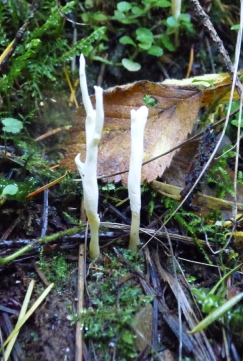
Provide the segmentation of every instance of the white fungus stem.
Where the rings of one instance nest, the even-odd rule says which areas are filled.
[[[141,171],[143,156],[143,147],[144,131],[148,116],[148,109],[145,105],[136,110],[131,110],[131,149],[130,164],[128,178],[128,190],[132,215],[131,230],[130,235],[129,250],[137,251],[138,246],[140,243],[139,233],[140,221],[141,197]]]
[[[103,97],[103,89],[99,87],[95,87],[96,110],[93,109],[91,101],[88,94],[87,82],[85,72],[85,60],[82,54],[80,57],[80,83],[83,101],[87,116],[85,125],[86,135],[86,158],[85,163],[82,163],[80,159],[80,153],[76,156],[75,161],[83,183],[84,201],[84,205],[90,226],[91,237],[90,246],[90,256],[92,260],[98,257],[100,253],[99,244],[99,229],[100,221],[98,213],[98,195],[97,172],[98,145],[101,137],[104,120]]]

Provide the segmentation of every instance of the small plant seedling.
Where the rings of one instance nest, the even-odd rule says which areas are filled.
[[[154,107],[158,104],[158,100],[155,98],[148,94],[146,94],[143,99],[144,104],[148,107]]]
[[[13,118],[6,118],[2,119],[3,126],[4,124],[3,131],[4,131],[8,133],[17,134],[23,129],[23,122]]]

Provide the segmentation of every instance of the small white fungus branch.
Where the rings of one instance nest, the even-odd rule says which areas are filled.
[[[92,260],[98,257],[100,253],[99,244],[99,229],[100,221],[98,213],[98,195],[97,172],[98,146],[102,132],[104,120],[103,97],[103,89],[99,87],[95,87],[96,110],[93,109],[91,101],[89,97],[85,72],[85,60],[83,54],[80,57],[80,83],[83,101],[87,116],[85,125],[86,135],[86,158],[85,163],[82,163],[80,159],[80,153],[76,156],[75,161],[83,183],[84,199],[84,205],[90,226],[91,235],[90,248],[90,256]]]
[[[137,252],[137,248],[140,243],[139,233],[140,221],[141,197],[141,171],[143,156],[143,147],[144,131],[148,116],[148,109],[145,105],[136,110],[131,110],[131,149],[130,164],[128,178],[128,190],[132,215],[131,229],[130,236],[129,249]]]

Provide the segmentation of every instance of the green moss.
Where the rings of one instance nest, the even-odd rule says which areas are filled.
[[[66,258],[65,255],[60,252],[57,254],[51,257],[49,255],[45,255],[43,251],[43,246],[41,249],[40,255],[40,259],[37,263],[41,271],[42,270],[43,271],[45,276],[50,283],[54,282],[56,287],[63,287],[64,284],[68,277],[68,273],[70,269],[70,265],[66,262]]]
[[[136,336],[131,326],[133,322],[135,314],[145,305],[151,302],[152,298],[145,295],[144,294],[139,283],[132,279],[127,280],[126,277],[130,274],[130,270],[120,262],[119,258],[108,255],[106,265],[97,267],[95,264],[90,268],[90,279],[88,283],[88,290],[91,306],[84,311],[80,317],[80,321],[84,330],[84,337],[93,341],[95,352],[98,359],[108,360],[111,350],[113,344],[116,349],[116,360],[119,361],[134,359],[137,355],[135,344]],[[120,250],[123,256],[137,268],[142,270],[143,266],[143,259],[134,252]]]

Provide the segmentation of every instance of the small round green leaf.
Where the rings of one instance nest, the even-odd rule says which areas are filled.
[[[100,12],[97,12],[92,15],[93,20],[98,21],[106,21],[108,19],[108,15],[107,17],[104,13]]]
[[[3,126],[4,124],[3,130],[6,132],[16,134],[20,132],[23,127],[23,123],[20,121],[16,119],[12,118],[5,118],[2,120]]]
[[[176,28],[180,26],[180,25],[179,21],[172,16],[168,17],[166,21],[168,26],[174,28]]]
[[[235,119],[231,121],[231,124],[237,127],[238,127],[238,119]],[[240,126],[241,129],[243,126],[243,119],[241,119]]]
[[[240,28],[240,24],[236,24],[236,25],[231,26],[230,30],[239,30]]]
[[[132,13],[135,15],[142,15],[144,12],[145,11],[141,8],[137,6],[133,6],[132,9]]]
[[[146,50],[150,49],[151,47],[151,43],[150,42],[148,43],[139,43],[138,45],[141,49]]]
[[[179,19],[181,21],[185,23],[189,23],[191,20],[191,18],[189,14],[187,14],[183,13],[185,14],[180,14]]]
[[[136,31],[136,37],[139,42],[144,43],[152,43],[154,39],[154,38],[153,34],[150,29],[146,28],[138,28]]]
[[[122,12],[126,12],[130,10],[132,7],[132,6],[129,2],[123,1],[121,3],[120,1],[117,5],[117,9]]]
[[[132,61],[126,58],[123,58],[122,60],[122,64],[127,70],[132,71],[139,71],[141,69],[141,65],[138,63]]]
[[[148,94],[146,94],[143,98],[144,104],[148,107],[154,107],[158,104],[158,100],[155,98]]]
[[[1,197],[2,196],[9,195],[13,195],[17,193],[18,191],[18,187],[15,185],[8,185],[3,189]]]
[[[170,2],[166,0],[158,0],[154,5],[154,6],[163,8],[168,7],[172,6],[171,5],[171,2]]]
[[[115,19],[121,22],[125,20],[126,18],[126,16],[123,12],[116,10],[114,12],[114,19]]]
[[[148,54],[156,56],[162,56],[163,54],[163,49],[157,46],[150,46],[152,47],[148,50]]]
[[[120,43],[125,44],[130,44],[134,46],[136,46],[136,45],[132,39],[132,38],[128,36],[124,36],[120,38],[119,41]]]

